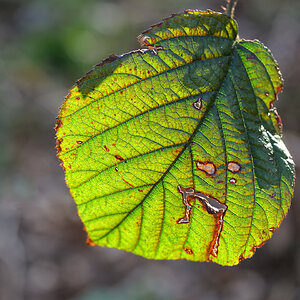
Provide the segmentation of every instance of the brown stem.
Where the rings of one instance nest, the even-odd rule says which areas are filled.
[[[226,15],[227,15],[232,18],[233,18],[236,5],[237,5],[237,1],[239,0],[227,0],[226,13],[225,11]]]

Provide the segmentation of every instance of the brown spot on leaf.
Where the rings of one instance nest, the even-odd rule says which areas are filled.
[[[216,173],[216,169],[215,165],[211,162],[209,161],[203,162],[199,161],[195,161],[196,165],[196,168],[200,170],[205,172],[206,174],[210,176],[215,174]]]
[[[216,224],[213,233],[213,237],[208,250],[208,255],[207,259],[209,260],[209,256],[212,255],[216,257],[218,253],[219,239],[223,226],[223,219],[225,214],[227,210],[227,206],[216,199],[212,197],[210,197],[205,194],[201,192],[197,192],[192,188],[183,188],[179,184],[177,188],[182,196],[182,200],[185,207],[185,216],[177,221],[177,224],[188,223],[190,222],[190,216],[192,208],[191,201],[193,200],[197,200],[200,202],[201,206],[205,211],[213,216]]]
[[[84,142],[80,141],[76,141],[76,143],[80,145],[81,144]]]
[[[56,147],[59,153],[60,151],[61,153],[62,148],[61,150],[61,144],[63,141],[62,137],[60,140],[59,138],[56,142]]]
[[[122,178],[123,181],[132,187],[133,187],[135,186],[124,179]]]
[[[54,129],[57,131],[62,125],[62,122],[61,121],[57,116],[56,121],[56,125]]]
[[[233,161],[229,161],[231,162],[228,162],[227,167],[228,170],[233,173],[237,173],[241,171],[241,165],[238,163]]]
[[[192,249],[190,248],[186,248],[188,247],[184,248],[184,251],[189,255],[193,255],[194,253]]]
[[[149,48],[146,50],[150,50],[155,54],[153,55],[157,55],[159,53],[157,52],[163,50],[163,47],[158,45],[155,45],[151,46],[153,45],[149,45],[145,47]]]
[[[66,169],[62,161],[60,164],[60,165],[63,169],[66,173]]]
[[[239,262],[240,262],[246,258],[244,257],[245,251],[244,252],[243,251],[239,257]]]
[[[119,171],[118,167],[115,167],[115,171],[118,172]]]
[[[70,92],[65,98],[65,100],[69,99],[70,98],[72,94]]]
[[[277,229],[275,227],[271,227],[270,229],[269,227],[269,231],[273,233],[275,233],[273,232]]]
[[[104,144],[104,149],[108,152],[111,150],[105,145]]]
[[[213,215],[215,219],[215,226],[213,234],[213,238],[210,244],[210,246],[208,252],[210,254],[214,256],[215,257],[217,257],[218,253],[219,240],[220,236],[223,226],[223,221],[227,208],[227,206],[225,209],[221,208],[217,213],[213,214]]]
[[[281,91],[282,93],[283,87],[283,86],[281,85],[277,87],[276,90],[276,95],[278,95]]]
[[[143,190],[142,189],[138,189],[139,192],[143,192]]]
[[[77,152],[72,152],[70,155],[73,160],[76,159],[77,155]]]
[[[235,184],[237,183],[237,180],[234,178],[230,178],[229,181],[230,183]]]
[[[125,159],[123,158],[119,155],[115,155],[115,158],[120,161],[123,161]]]

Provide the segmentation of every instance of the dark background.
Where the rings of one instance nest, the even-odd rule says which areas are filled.
[[[83,300],[106,299],[110,300],[161,299],[254,300],[258,299],[283,300],[300,300],[300,241],[299,237],[300,227],[300,182],[296,183],[295,195],[288,216],[272,238],[249,260],[244,261],[235,267],[222,267],[212,263],[195,263],[184,261],[152,261],[118,250],[86,246],[86,238],[73,201],[65,185],[63,172],[56,157],[54,124],[58,109],[72,84],[94,65],[112,53],[119,54],[138,48],[136,36],[152,24],[171,14],[189,8],[221,10],[222,0],[147,0],[112,1],[78,0],[0,0],[0,300],[47,300],[66,299]],[[271,49],[281,68],[285,81],[284,92],[277,103],[284,125],[284,139],[296,162],[300,165],[300,0],[264,0],[244,1],[240,0],[235,14],[240,28],[240,37],[260,40]]]

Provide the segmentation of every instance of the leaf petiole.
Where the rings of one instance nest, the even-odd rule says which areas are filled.
[[[233,18],[236,5],[237,5],[237,1],[239,0],[227,0],[227,4],[225,14],[232,18]]]

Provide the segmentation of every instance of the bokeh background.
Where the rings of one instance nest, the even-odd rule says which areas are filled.
[[[244,261],[235,267],[223,267],[210,263],[195,263],[184,261],[152,261],[117,250],[89,246],[85,244],[86,236],[76,211],[75,205],[65,185],[63,172],[56,157],[54,124],[58,110],[69,88],[93,66],[112,53],[119,54],[138,48],[136,36],[142,31],[170,14],[190,8],[221,10],[224,0],[130,0],[126,1],[66,0],[0,0],[0,300],[52,300],[61,299],[84,300],[154,299],[171,300],[175,299],[240,300],[293,300],[300,299],[300,217],[300,179],[296,185],[295,195],[288,216],[272,238],[249,260]],[[235,14],[240,28],[240,36],[249,39],[259,39],[269,47],[278,61],[285,80],[284,92],[277,103],[284,125],[284,139],[297,164],[299,173],[300,157],[300,0],[262,0],[244,1],[240,0]]]

